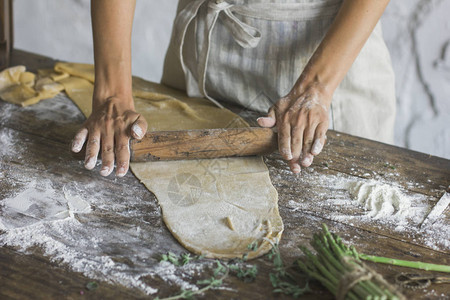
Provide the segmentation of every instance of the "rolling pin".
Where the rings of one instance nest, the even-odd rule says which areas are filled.
[[[130,141],[131,161],[136,162],[167,160],[178,160],[211,158],[245,156],[269,154],[277,149],[277,135],[271,128],[250,127],[245,128],[231,128],[211,129],[168,131],[155,131],[146,133],[143,139],[139,140],[134,139]]]

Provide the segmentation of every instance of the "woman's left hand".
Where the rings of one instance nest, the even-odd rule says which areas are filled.
[[[288,95],[278,100],[276,104],[270,109],[267,117],[259,118],[258,122],[260,126],[267,127],[277,126],[278,132],[279,151],[283,158],[289,161],[291,170],[295,173],[299,173],[301,169],[300,165],[304,167],[310,166],[314,156],[320,153],[325,143],[329,120],[329,110],[333,93],[344,78],[381,16],[390,0],[372,1],[344,0],[335,19],[317,48],[311,57],[294,87]]]
[[[270,127],[277,126],[279,151],[283,158],[288,161],[292,172],[296,174],[301,171],[300,165],[304,167],[309,167],[312,163],[314,156],[320,153],[326,141],[326,135],[329,125],[329,111],[332,95],[326,88],[318,83],[308,84],[302,84],[302,76],[289,94],[279,99],[275,105],[271,107],[267,117],[262,117],[257,120],[260,126],[265,127]]]

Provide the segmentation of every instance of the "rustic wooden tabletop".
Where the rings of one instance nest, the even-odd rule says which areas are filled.
[[[14,146],[14,153],[0,150],[0,214],[2,200],[14,195],[21,186],[20,178],[46,178],[56,189],[75,184],[80,193],[89,194],[89,189],[97,189],[96,197],[103,197],[122,204],[124,211],[134,211],[134,219],[122,217],[122,211],[112,212],[94,205],[93,213],[78,217],[79,223],[92,224],[93,232],[106,222],[110,230],[125,231],[135,227],[149,234],[149,240],[131,246],[120,241],[106,245],[102,249],[114,262],[125,265],[131,270],[139,268],[142,275],[141,281],[158,290],[156,294],[148,295],[138,288],[125,287],[119,280],[106,281],[96,280],[100,286],[94,291],[87,291],[85,287],[92,279],[73,269],[69,264],[53,259],[49,251],[36,244],[25,252],[14,246],[0,246],[0,299],[33,299],[124,298],[128,299],[165,297],[176,294],[181,288],[175,283],[142,271],[142,266],[150,268],[159,264],[159,257],[152,255],[138,265],[131,256],[151,249],[151,253],[180,252],[185,251],[171,235],[162,220],[156,198],[131,173],[120,179],[101,177],[98,173],[85,170],[81,162],[73,158],[69,150],[69,142],[84,118],[71,101],[62,95],[25,109],[0,100],[0,133],[14,137],[15,145],[0,144],[1,148]],[[280,250],[287,266],[302,254],[297,245],[306,245],[323,223],[363,253],[408,260],[413,260],[450,265],[449,236],[435,228],[423,231],[416,224],[404,226],[378,218],[370,218],[362,206],[345,198],[347,192],[341,183],[373,180],[394,186],[429,211],[450,186],[450,161],[440,158],[344,134],[330,131],[326,148],[313,164],[298,177],[289,173],[288,167],[276,153],[265,158],[273,183],[279,194],[279,207],[286,229],[280,244]],[[206,292],[200,299],[289,299],[273,293],[268,274],[272,270],[269,260],[264,257],[251,262],[259,267],[259,273],[254,283],[245,283],[234,277],[227,278],[222,288]],[[12,52],[11,65],[25,64],[30,70],[53,66],[55,60],[16,50]],[[424,289],[403,291],[408,298],[438,299],[450,296],[450,284],[436,284]],[[395,275],[409,269],[386,265],[367,263],[393,284]],[[331,299],[332,295],[319,285],[312,282],[313,292],[304,296],[304,299]],[[249,121],[254,117],[254,113],[233,108]],[[448,209],[441,218],[448,226],[449,214]],[[188,280],[194,281],[203,274],[193,274]]]

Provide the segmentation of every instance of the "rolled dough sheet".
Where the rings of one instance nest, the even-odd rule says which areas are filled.
[[[279,242],[283,229],[283,224],[278,211],[278,195],[270,180],[268,170],[261,157],[247,157],[245,158],[229,158],[139,163],[131,163],[131,170],[157,198],[161,207],[165,223],[175,238],[185,247],[192,252],[214,258],[232,258],[241,257],[247,252],[250,259],[263,255],[272,248],[271,243]],[[206,99],[190,98],[179,92],[157,84],[147,82],[139,78],[133,78],[133,87],[137,111],[145,117],[149,124],[149,130],[169,130],[238,127],[248,127],[247,123],[237,115],[226,109],[220,109]],[[259,246],[257,250],[249,253],[248,246],[256,241]]]
[[[164,221],[175,238],[190,251],[213,258],[232,258],[241,257],[248,252],[248,259],[260,256],[272,249],[272,243],[278,242],[283,231],[283,225],[278,209],[278,195],[270,180],[268,170],[261,157],[247,157],[245,158],[229,158],[139,163],[131,163],[130,167],[132,171],[157,198],[161,207]],[[182,92],[135,77],[133,77],[133,94],[137,111],[145,117],[149,125],[149,130],[169,130],[248,127],[247,123],[237,115],[228,110],[219,108],[206,99],[188,97]],[[93,65],[66,63],[57,63],[53,73],[48,71],[45,75],[64,87],[67,94],[77,105],[87,118],[91,112],[91,104],[94,76]],[[255,242],[259,245],[256,251],[250,251],[247,246]]]

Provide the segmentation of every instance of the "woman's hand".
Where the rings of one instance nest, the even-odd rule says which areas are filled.
[[[267,127],[277,126],[278,132],[279,151],[283,158],[289,161],[291,170],[295,173],[300,173],[300,165],[306,167],[311,165],[314,156],[320,153],[324,145],[329,122],[329,110],[333,93],[343,79],[380,18],[389,0],[374,1],[366,0],[344,0],[338,13],[323,39],[313,54],[291,92],[286,96],[282,98],[271,108],[267,117],[259,118],[258,122],[260,126]]]
[[[260,126],[265,127],[270,127],[277,126],[279,151],[283,158],[288,161],[292,172],[298,174],[301,170],[300,165],[304,167],[309,167],[312,163],[313,157],[321,152],[326,140],[326,134],[329,124],[329,111],[332,95],[322,86],[318,83],[309,84],[305,85],[301,76],[296,85],[288,95],[278,100],[276,104],[270,109],[267,117],[262,117],[257,120]]]
[[[140,139],[145,135],[147,128],[147,122],[141,115],[135,112],[132,96],[127,98],[111,96],[105,100],[94,100],[93,112],[83,125],[76,135],[72,143],[72,151],[77,153],[81,151],[82,147],[86,142],[85,168],[90,170],[95,167],[99,151],[101,150],[102,167],[100,173],[103,176],[107,176],[113,171],[115,160],[117,164],[116,176],[122,177],[127,173],[129,166],[130,154],[129,143],[130,137]]]
[[[115,160],[117,165],[116,176],[122,177],[128,172],[130,156],[129,141],[131,137],[140,139],[145,135],[147,128],[147,122],[140,114],[136,113],[132,96],[131,55],[131,34],[136,0],[127,1],[117,0],[97,0],[91,2],[91,11],[94,46],[95,78],[92,113],[83,125],[82,129],[76,134],[72,144],[72,151],[79,152],[86,142],[85,168],[90,170],[95,167],[99,151],[101,150],[102,166],[100,174],[107,177],[113,170]]]

